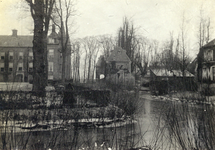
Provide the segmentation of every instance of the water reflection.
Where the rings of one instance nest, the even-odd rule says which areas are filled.
[[[156,100],[151,97],[149,93],[144,92],[140,96],[138,103],[138,108],[134,119],[129,120],[126,124],[117,122],[111,127],[106,127],[102,128],[97,127],[85,128],[78,125],[80,124],[68,124],[62,128],[40,131],[20,132],[16,132],[18,128],[14,128],[13,125],[8,123],[6,128],[2,127],[0,131],[1,133],[0,149],[10,149],[14,148],[23,149],[74,149],[109,149],[107,148],[116,149],[124,149],[147,146],[153,149],[160,149],[164,150],[171,149],[215,149],[215,139],[214,108],[207,105],[197,105],[186,103],[167,101]],[[2,119],[8,119],[2,116],[4,115],[9,117],[12,112],[8,111],[1,112]],[[24,113],[29,113],[25,110],[20,110]]]

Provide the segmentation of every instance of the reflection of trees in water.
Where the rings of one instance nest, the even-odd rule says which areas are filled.
[[[194,149],[209,149],[207,150],[215,149],[215,135],[214,108],[208,105],[201,105],[197,106],[197,105],[173,103],[171,106],[167,107],[165,111],[161,116],[162,118],[165,122],[166,133],[163,134],[162,137],[165,136],[165,137],[171,144],[171,146],[180,149],[189,149],[187,150]]]
[[[79,149],[83,148],[94,149],[106,149],[110,148],[115,149],[126,149],[143,146],[147,144],[153,149],[188,149],[186,150],[195,149],[215,149],[215,137],[214,108],[207,105],[193,105],[185,103],[163,102],[154,102],[140,100],[144,106],[139,109],[143,109],[141,115],[145,117],[142,121],[146,121],[145,118],[150,119],[155,123],[151,125],[149,122],[144,122],[140,124],[134,123],[132,119],[125,126],[116,127],[124,122],[114,122],[115,127],[103,128],[92,127],[88,128],[83,127],[78,121],[74,124],[65,123],[62,128],[49,131],[37,131],[21,132],[17,133],[15,128],[10,126],[15,124],[15,120],[11,124],[7,123],[5,127],[0,130],[1,137],[0,142],[0,149],[11,149],[15,148],[22,149],[49,149],[47,148],[56,149]],[[5,124],[8,120],[12,120],[16,113],[16,110],[8,110],[6,111],[1,111],[1,122],[3,119]],[[41,112],[39,113],[48,116],[49,111]],[[67,119],[71,116],[71,112],[65,115]],[[153,134],[152,136],[148,136],[148,134]],[[56,110],[58,114],[60,113]]]
[[[115,127],[103,128],[95,128],[97,127],[87,128],[81,127],[79,123],[73,124],[67,124],[65,128],[59,129],[55,129],[48,131],[37,131],[21,132],[15,132],[16,128],[9,128],[9,125],[5,127],[5,132],[1,129],[1,138],[0,149],[11,149],[15,148],[22,149],[30,149],[34,150],[43,149],[79,149],[83,148],[94,149],[106,149],[110,148],[115,149],[123,149],[128,148],[135,147],[138,141],[135,136],[139,134],[135,131],[135,127],[132,120],[129,121],[127,125],[119,127],[116,126],[120,124],[118,122],[114,123]]]
[[[25,110],[11,109],[9,110],[4,110],[0,111],[0,121],[5,125],[1,125],[0,134],[0,149],[12,149],[16,148],[21,149],[49,149],[47,148],[56,149],[73,149],[86,148],[93,149],[100,148],[105,149],[112,148],[123,149],[127,148],[136,147],[138,141],[140,141],[141,137],[135,127],[132,119],[125,122],[119,122],[117,121],[112,124],[112,127],[108,127],[108,128],[100,126],[102,128],[94,127],[86,128],[80,123],[78,121],[81,117],[75,114],[77,114],[75,110],[65,109],[64,111],[61,109],[29,109]],[[121,92],[117,97],[117,103],[121,105],[121,109],[126,110],[126,113],[133,114],[135,111],[136,102],[131,94],[127,93],[124,96]],[[57,125],[63,128],[49,130],[49,126],[54,126],[54,122],[59,118],[63,120],[62,124]],[[18,127],[17,122],[21,122],[20,126],[24,127],[31,126],[32,129],[25,130],[25,131]],[[40,125],[44,125],[39,130],[43,128],[43,131],[35,131],[34,126]],[[116,113],[118,109],[113,109],[114,114],[112,120],[120,116]],[[68,123],[68,119],[73,119],[77,121],[73,124]],[[105,119],[104,115],[101,114],[99,120]],[[47,127],[46,131],[43,127]]]

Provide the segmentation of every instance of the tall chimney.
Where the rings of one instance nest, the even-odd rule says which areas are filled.
[[[12,31],[12,36],[17,37],[17,34],[18,30],[14,29]]]

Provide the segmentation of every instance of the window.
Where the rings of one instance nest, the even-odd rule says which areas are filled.
[[[48,56],[50,57],[48,58],[54,58],[54,49],[50,49],[49,52]]]
[[[20,71],[23,71],[23,63],[19,63],[17,68],[19,72]]]
[[[205,50],[204,55],[204,60],[207,61],[213,61],[213,50],[212,50],[208,49],[210,50]]]
[[[49,72],[53,72],[53,62],[49,62],[48,65],[48,70]]]
[[[1,60],[4,60],[5,58],[5,52],[1,52],[0,55]]]
[[[9,63],[9,71],[12,72],[13,70],[13,63]]]
[[[29,52],[29,60],[33,60],[33,52]]]
[[[13,60],[13,52],[9,52],[9,60]]]
[[[23,52],[19,52],[19,59],[23,59]]]
[[[3,72],[4,72],[4,63],[0,63],[0,71]]]
[[[55,37],[54,39],[54,43],[57,43],[57,39]]]
[[[49,80],[53,80],[53,75],[49,75],[48,78]]]
[[[29,63],[29,72],[32,72],[33,70],[33,63]]]
[[[54,39],[53,38],[49,38],[49,43],[54,43]]]

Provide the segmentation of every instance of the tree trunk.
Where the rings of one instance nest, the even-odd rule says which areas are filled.
[[[86,68],[87,56],[85,56],[84,69],[84,84],[86,81]]]
[[[91,59],[93,58],[89,57],[88,72],[88,83],[90,79],[91,66]]]
[[[38,17],[35,19],[34,20],[34,32],[33,49],[34,58],[33,72],[33,91],[39,94],[38,96],[44,96],[45,92],[46,80],[47,79],[43,77],[47,74],[45,74],[45,68],[44,59],[45,61],[44,54],[44,47],[45,47],[43,39],[43,16],[41,13],[37,13]],[[35,12],[42,12],[43,10],[43,8],[41,7],[37,7]]]
[[[45,67],[44,72],[44,78],[45,84],[47,87],[48,83],[48,57],[47,59],[48,55],[47,42],[48,44],[47,39],[47,34],[44,34],[43,36],[44,40],[43,38],[44,48],[44,63]]]
[[[62,53],[62,83],[65,83],[65,71],[66,65],[65,67],[66,63],[66,53],[64,53],[66,52]]]

